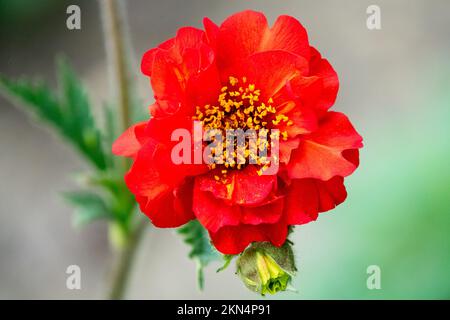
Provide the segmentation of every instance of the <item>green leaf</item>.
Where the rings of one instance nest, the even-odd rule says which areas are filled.
[[[103,171],[97,172],[89,175],[89,185],[95,187],[100,187],[110,196],[108,202],[109,207],[116,220],[120,220],[124,223],[128,223],[134,211],[136,204],[134,196],[129,190],[125,183],[122,173],[115,170],[107,170]]]
[[[178,233],[183,237],[184,242],[191,246],[191,250],[189,254],[190,258],[195,260],[197,264],[197,273],[198,285],[201,290],[204,286],[204,278],[203,269],[212,261],[220,259],[220,254],[213,248],[211,244],[207,233],[203,226],[196,220],[192,220],[183,226],[178,229]]]
[[[71,192],[64,193],[65,199],[75,207],[75,213],[73,222],[76,227],[83,226],[93,221],[103,219],[113,219],[113,216],[107,205],[105,200],[99,195],[95,193],[88,191],[77,191]]]
[[[217,273],[222,271],[226,269],[230,264],[232,260],[235,256],[236,255],[231,255],[225,254],[227,255],[223,255],[224,263],[221,267],[216,270]]]
[[[49,88],[47,84],[41,81],[31,81],[27,79],[12,80],[0,75],[0,87],[7,97],[18,100],[26,107],[42,120],[56,128],[57,132],[69,141],[91,162],[98,168],[102,170],[106,168],[106,162],[101,141],[100,131],[98,130],[91,113],[90,103],[80,82],[65,60],[59,60],[58,67],[58,84],[60,91],[59,95]]]

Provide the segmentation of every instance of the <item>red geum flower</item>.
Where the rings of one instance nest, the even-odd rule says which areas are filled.
[[[304,224],[317,219],[318,213],[330,210],[345,200],[347,194],[343,182],[359,165],[358,149],[362,147],[362,139],[344,114],[328,111],[335,101],[339,85],[337,74],[328,61],[315,49],[309,45],[306,30],[297,20],[289,16],[280,16],[271,28],[262,12],[245,11],[232,15],[219,26],[204,18],[205,31],[191,27],[180,28],[175,37],[146,52],[142,59],[141,70],[150,78],[156,101],[150,107],[151,119],[132,126],[112,145],[114,154],[133,158],[134,162],[125,178],[128,187],[135,196],[142,210],[157,227],[178,227],[196,218],[208,231],[215,247],[224,254],[236,254],[241,252],[252,242],[268,241],[279,247],[286,241],[288,226]],[[230,116],[232,128],[255,128],[254,119],[259,119],[259,128],[280,129],[280,165],[276,175],[260,175],[260,166],[253,164],[234,166],[195,164],[174,164],[171,160],[171,150],[178,142],[171,141],[171,134],[175,129],[184,128],[192,132],[193,119],[202,120],[204,126],[222,129],[230,126]],[[223,119],[212,122],[210,115]],[[238,113],[240,106],[250,112]]]

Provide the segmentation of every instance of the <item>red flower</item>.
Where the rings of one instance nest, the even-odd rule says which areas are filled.
[[[295,18],[281,15],[270,28],[263,13],[245,11],[231,16],[218,26],[208,19],[204,19],[205,31],[190,27],[180,28],[175,37],[146,52],[143,57],[141,67],[143,73],[151,78],[151,83],[155,96],[155,102],[150,108],[152,119],[132,126],[113,145],[114,154],[134,158],[134,163],[124,178],[130,190],[136,197],[141,209],[157,227],[177,227],[195,218],[207,229],[216,248],[226,254],[239,254],[253,241],[269,241],[279,247],[285,242],[289,225],[303,224],[317,219],[318,213],[330,210],[345,200],[346,192],[343,182],[359,165],[358,149],[362,147],[362,139],[344,114],[328,111],[335,101],[339,85],[337,74],[327,60],[322,58],[319,52],[309,45],[306,30]],[[259,118],[259,128],[279,129],[282,136],[280,140],[280,167],[275,175],[260,175],[261,166],[256,164],[233,166],[198,164],[175,164],[171,159],[171,150],[179,141],[171,141],[171,134],[175,129],[184,128],[192,132],[193,118],[202,121],[204,126],[223,129],[227,126],[254,128]],[[239,106],[249,112],[239,113]]]

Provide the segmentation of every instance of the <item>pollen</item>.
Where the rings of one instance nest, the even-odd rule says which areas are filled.
[[[221,89],[216,103],[196,107],[196,113],[193,117],[194,120],[202,121],[202,125],[205,130],[218,129],[223,131],[231,129],[242,129],[244,132],[249,129],[258,130],[267,130],[280,128],[282,140],[288,140],[288,134],[284,127],[293,125],[293,122],[285,114],[277,114],[273,98],[263,99],[261,95],[261,90],[253,83],[249,82],[246,77],[239,78],[230,76],[227,83]],[[215,164],[209,164],[210,169],[218,169],[217,174],[213,177],[217,180],[221,180],[225,177],[229,169],[241,169],[252,160],[255,160],[260,167],[258,175],[265,169],[265,159],[259,157],[253,152],[249,151],[249,143],[245,142],[245,152],[241,153],[235,152],[227,157],[234,157],[237,161],[227,162],[226,143],[222,145],[222,155],[214,155],[220,157],[224,160],[224,164],[217,168]],[[270,148],[270,142],[266,139],[262,139],[258,137],[256,142],[257,148]],[[233,150],[237,150],[235,141]],[[274,138],[271,134],[270,139]],[[276,138],[281,137],[277,134]]]

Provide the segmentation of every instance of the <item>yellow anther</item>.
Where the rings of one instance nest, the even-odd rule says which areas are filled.
[[[259,134],[267,135],[272,126],[278,126],[282,123],[289,126],[294,124],[285,114],[277,114],[277,111],[272,104],[274,102],[272,98],[260,102],[261,90],[257,88],[254,83],[247,84],[248,79],[244,77],[239,79],[230,75],[228,84],[222,87],[215,105],[196,106],[196,114],[192,118],[202,122],[204,128],[209,129],[229,130],[232,129],[251,129],[258,130]],[[223,182],[229,168],[235,168],[240,169],[252,160],[252,162],[263,166],[258,173],[260,174],[265,170],[263,165],[267,159],[258,157],[258,150],[266,150],[274,144],[266,138],[259,139],[251,142],[252,150],[249,150],[249,142],[245,142],[245,147],[236,145],[237,142],[233,142],[233,150],[239,149],[237,153],[233,151],[227,158],[226,143],[221,143],[218,150],[221,150],[219,155],[213,147],[212,150],[214,156],[209,157],[213,160],[221,160],[225,164],[217,165],[215,162],[209,165],[210,170],[215,169],[218,165],[220,170],[219,175],[215,175],[214,179]],[[281,134],[283,140],[287,140],[288,134],[284,130]],[[280,133],[274,135],[270,134],[270,139],[278,138]]]
[[[234,77],[230,76],[229,79],[230,84],[233,86],[234,86],[238,83],[238,79]]]

